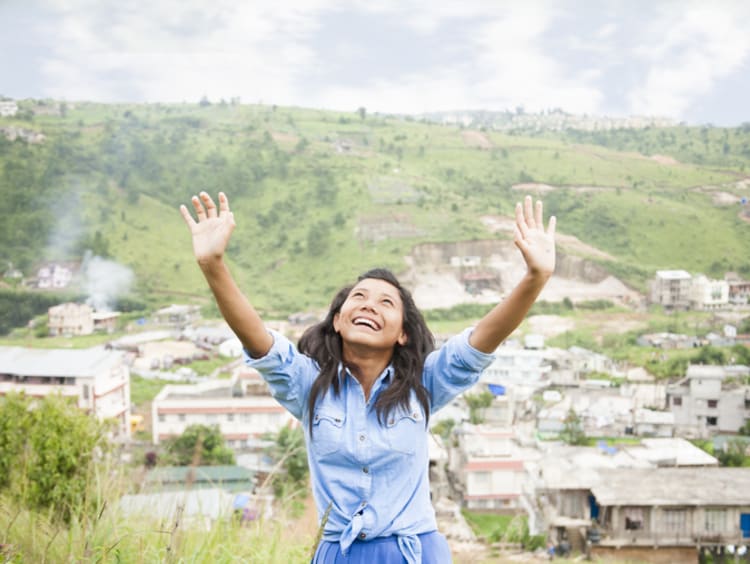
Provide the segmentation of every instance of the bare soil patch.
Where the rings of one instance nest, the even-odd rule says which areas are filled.
[[[474,147],[478,147],[484,149],[489,149],[493,147],[493,144],[486,134],[480,131],[470,130],[466,130],[462,132],[462,139],[467,146]]]
[[[680,162],[672,157],[664,155],[656,154],[649,157],[660,164],[667,165],[676,165]]]

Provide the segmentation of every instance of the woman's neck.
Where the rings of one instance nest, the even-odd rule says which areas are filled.
[[[391,362],[392,355],[392,351],[381,351],[357,347],[344,344],[342,352],[343,362],[346,367],[350,372],[358,381],[362,387],[366,401],[368,402],[373,385],[377,379]]]

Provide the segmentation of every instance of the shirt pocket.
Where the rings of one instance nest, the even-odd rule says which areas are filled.
[[[317,456],[322,457],[336,452],[342,448],[344,444],[344,434],[343,429],[345,421],[345,412],[342,410],[330,405],[323,405],[315,409],[315,413],[313,419],[311,445],[311,449]]]
[[[413,399],[406,410],[403,406],[399,406],[388,415],[385,426],[388,444],[393,451],[411,455],[417,451],[418,442],[424,440],[425,425],[424,420],[424,414],[421,406],[417,401]]]

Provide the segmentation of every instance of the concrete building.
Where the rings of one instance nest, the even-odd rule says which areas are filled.
[[[179,305],[173,304],[155,312],[153,316],[155,323],[164,325],[168,325],[178,327],[182,327],[200,319],[201,320],[200,307],[195,305]]]
[[[519,507],[525,473],[523,452],[517,444],[512,429],[485,425],[476,425],[464,424],[454,431],[458,444],[449,450],[448,474],[456,495],[461,499],[464,507],[473,510],[486,510],[513,509]]]
[[[50,336],[79,336],[92,334],[94,330],[93,309],[87,304],[66,303],[48,308],[48,327]]]
[[[650,303],[662,305],[666,310],[685,310],[689,309],[691,301],[691,296],[692,276],[687,272],[683,270],[661,270],[656,272],[655,278],[650,285]]]
[[[598,526],[598,542],[590,545],[592,556],[649,562],[698,562],[700,553],[711,552],[715,562],[728,556],[727,547],[732,546],[736,554],[748,555],[750,547],[750,471],[740,468],[658,468],[654,469],[621,469],[602,472],[600,481],[591,488],[591,503]]]
[[[668,406],[675,418],[675,432],[683,436],[704,438],[719,433],[736,433],[750,417],[750,387],[740,382],[750,374],[750,368],[737,366],[689,365],[685,378],[667,387]]]
[[[18,106],[16,102],[12,100],[2,100],[0,103],[0,116],[5,117],[10,117],[14,116],[18,111]]]
[[[729,307],[729,283],[725,280],[715,280],[709,279],[704,275],[698,275],[692,278],[691,291],[691,308],[705,311],[725,309]]]
[[[194,424],[217,425],[228,444],[235,446],[244,446],[249,439],[258,438],[267,433],[275,433],[284,426],[297,424],[297,420],[269,394],[265,383],[257,372],[243,365],[236,370],[231,380],[213,380],[193,385],[166,385],[152,402],[152,423],[153,443],[157,444],[164,439],[181,435],[187,427]]]
[[[101,420],[114,419],[117,423],[114,433],[122,437],[130,437],[130,384],[129,373],[123,353],[99,347],[77,350],[47,349],[33,349],[17,347],[0,347],[0,396],[13,392],[22,392],[29,396],[40,397],[55,393],[74,399],[78,407],[94,415]]]

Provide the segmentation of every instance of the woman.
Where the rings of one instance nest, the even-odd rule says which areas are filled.
[[[314,563],[364,562],[443,564],[452,561],[445,537],[438,533],[430,499],[428,475],[427,422],[430,414],[473,385],[492,360],[492,352],[521,322],[555,268],[554,234],[555,218],[550,218],[548,229],[544,230],[541,201],[533,205],[530,196],[516,206],[515,243],[526,261],[527,273],[507,298],[495,307],[474,327],[450,339],[438,350],[410,294],[387,269],[373,269],[336,294],[325,320],[306,331],[296,348],[285,336],[267,330],[257,312],[237,286],[222,258],[235,225],[226,195],[220,192],[218,208],[207,192],[191,199],[197,222],[184,205],[179,209],[192,234],[194,255],[214,295],[220,311],[244,346],[246,362],[259,370],[268,383],[275,398],[304,425],[314,495],[320,519],[325,521],[323,538],[313,558]]]

